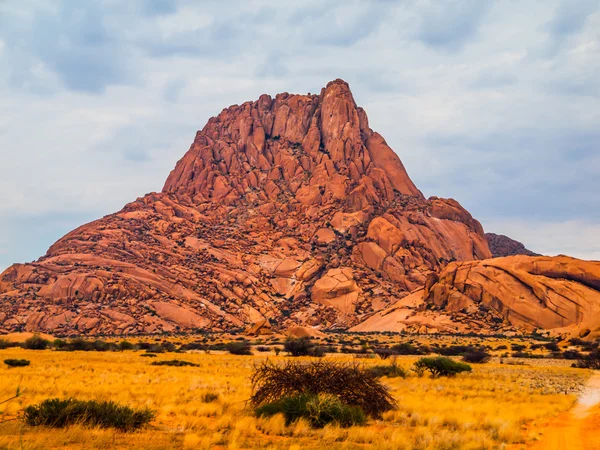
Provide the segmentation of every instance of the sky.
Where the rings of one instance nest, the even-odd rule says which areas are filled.
[[[263,93],[317,93],[329,81],[340,77],[349,83],[357,103],[367,111],[371,128],[381,133],[400,157],[414,182],[426,196],[455,197],[488,231],[509,235],[536,252],[600,260],[600,0],[530,1],[499,0],[363,1],[337,0],[278,1],[100,0],[91,3],[74,0],[0,0],[0,272],[14,262],[37,260],[53,242],[77,226],[116,211],[147,192],[160,191],[169,172],[188,149],[197,130],[225,107],[256,99]]]

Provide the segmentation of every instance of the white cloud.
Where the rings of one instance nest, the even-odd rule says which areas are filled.
[[[11,236],[7,255],[0,256],[0,265],[41,255],[54,238],[82,219],[110,213],[146,192],[160,190],[175,162],[186,153],[197,129],[227,106],[278,92],[316,92],[334,77],[348,80],[358,103],[366,109],[371,124],[399,154],[417,185],[427,194],[456,198],[491,231],[530,239],[524,230],[541,230],[528,245],[540,252],[560,252],[571,248],[579,255],[595,255],[582,237],[556,225],[577,222],[587,230],[600,222],[600,198],[598,194],[600,133],[596,125],[600,122],[600,14],[586,3],[566,19],[560,19],[560,2],[523,4],[507,2],[392,2],[306,1],[293,6],[265,1],[230,3],[216,2],[164,1],[154,10],[147,10],[149,3],[109,1],[91,15],[62,5],[40,10],[40,2],[9,0],[0,5],[1,14],[10,18],[0,28],[2,66],[10,70],[0,72],[0,235]],[[70,220],[55,223],[52,233],[35,242],[36,248],[23,253],[15,243],[28,240],[34,221],[18,222],[17,217],[38,217],[71,213]],[[65,48],[42,38],[59,33]],[[79,58],[66,47],[85,51],[85,58]],[[424,27],[430,22],[441,28],[434,32]]]

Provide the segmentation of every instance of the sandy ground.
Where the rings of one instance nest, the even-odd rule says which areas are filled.
[[[562,414],[550,423],[548,427],[544,430],[542,439],[531,447],[532,450],[600,450],[600,372],[595,372],[589,380],[574,407],[569,411]]]

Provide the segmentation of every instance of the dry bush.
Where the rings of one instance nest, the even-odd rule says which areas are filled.
[[[269,403],[276,402],[285,397],[301,394],[327,394],[335,396],[343,403],[347,405],[360,407],[368,415],[378,417],[384,412],[395,408],[395,402],[387,387],[380,382],[371,372],[354,363],[340,363],[329,361],[314,361],[306,363],[293,362],[289,361],[279,365],[266,361],[256,366],[252,378],[253,393],[250,400],[251,404],[256,407]]]

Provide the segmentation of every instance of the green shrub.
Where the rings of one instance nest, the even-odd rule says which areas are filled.
[[[391,347],[393,354],[400,355],[423,355],[427,354],[431,352],[430,348],[426,346],[421,346],[417,347],[409,343],[401,343]]]
[[[401,367],[400,367],[395,364],[390,364],[388,365],[379,365],[373,366],[368,369],[376,378],[383,377],[390,377],[388,378],[397,377],[406,378],[407,374],[405,370]]]
[[[330,423],[335,423],[342,427],[349,427],[355,425],[361,425],[366,423],[366,416],[360,407],[356,406],[351,406],[343,404],[340,399],[335,396],[323,394],[318,395],[312,394],[298,394],[294,396],[286,396],[275,402],[262,405],[256,409],[256,413],[259,417],[270,416],[280,413],[284,415],[287,426],[300,418],[306,419],[313,428],[321,428]]]
[[[126,351],[133,350],[136,348],[134,344],[125,340],[122,340],[118,345],[118,349],[121,351]]]
[[[82,338],[76,338],[67,342],[66,347],[67,350],[72,351],[88,351],[92,350],[92,346],[90,342]]]
[[[154,353],[144,353],[139,356],[143,357],[156,357],[158,356]]]
[[[57,350],[67,350],[68,348],[68,342],[62,339],[55,339],[52,343],[53,348]]]
[[[463,361],[470,363],[480,364],[489,362],[491,358],[490,354],[484,351],[480,350],[468,352],[463,356]]]
[[[151,365],[156,366],[172,366],[179,367],[186,366],[199,367],[199,365],[197,364],[182,360],[167,360],[163,361],[155,361],[151,363]]]
[[[19,347],[19,343],[13,342],[6,339],[0,338],[0,350],[12,347]]]
[[[6,359],[5,358],[4,363],[10,367],[22,367],[31,365],[29,360],[21,359]]]
[[[467,364],[455,361],[447,357],[427,357],[419,359],[414,365],[414,369],[420,377],[425,371],[429,371],[433,377],[446,376],[453,376],[462,372],[469,372],[473,369]]]
[[[187,343],[180,346],[180,350],[182,351],[195,350],[200,350],[204,351],[208,349],[208,347],[206,344],[199,342],[194,342],[190,343]]]
[[[31,426],[48,426],[60,428],[76,424],[81,424],[96,427],[107,428],[112,427],[124,431],[129,431],[140,428],[150,422],[156,414],[147,408],[138,410],[110,401],[84,401],[73,399],[67,399],[63,400],[56,398],[45,400],[39,404],[25,408],[24,413],[24,421]]]
[[[38,335],[34,335],[23,342],[23,348],[27,349],[36,350],[44,350],[48,348],[51,342],[43,338]]]
[[[374,348],[374,353],[384,360],[388,359],[391,356],[396,354],[394,351],[388,348],[376,348],[375,350]]]
[[[91,350],[101,352],[111,351],[115,351],[119,349],[119,348],[116,344],[109,342],[104,341],[97,339],[91,343]]]
[[[472,346],[466,345],[453,345],[446,347],[440,347],[436,349],[436,353],[445,356],[463,356],[468,353],[474,353],[480,350]]]
[[[226,344],[226,350],[230,353],[236,355],[252,355],[251,346],[247,341],[240,341],[238,342],[233,342]]]
[[[286,363],[278,365],[267,360],[256,366],[252,379],[253,392],[250,401],[255,408],[268,403],[275,403],[286,397],[292,397],[302,394],[309,394],[314,395],[325,394],[337,397],[343,404],[360,407],[365,413],[371,416],[378,417],[384,412],[395,408],[395,402],[387,387],[380,382],[372,373],[357,364],[341,363],[330,361],[313,361],[305,363],[287,361]]]
[[[294,357],[307,356],[322,357],[325,353],[325,349],[316,345],[309,337],[295,338],[288,337],[284,343],[284,349],[289,355]]]

